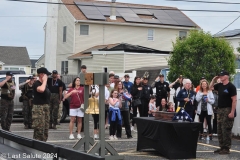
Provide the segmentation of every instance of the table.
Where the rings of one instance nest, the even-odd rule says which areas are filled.
[[[148,149],[152,148],[156,150],[165,157],[169,159],[177,159],[196,158],[197,140],[198,142],[199,131],[201,123],[195,122],[179,122],[171,121],[155,120],[154,117],[138,117],[134,119],[137,125],[138,135],[137,147],[137,151],[144,149]]]

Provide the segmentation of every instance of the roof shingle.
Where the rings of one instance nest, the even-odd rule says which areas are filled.
[[[21,47],[5,46],[0,46],[0,61],[4,62],[6,66],[7,65],[24,65],[31,66],[31,64],[27,49],[25,48],[27,47]]]

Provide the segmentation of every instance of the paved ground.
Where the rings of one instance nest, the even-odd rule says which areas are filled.
[[[121,139],[114,141],[107,141],[116,149],[119,154],[119,155],[123,155],[125,160],[153,160],[166,159],[157,152],[153,150],[148,150],[140,152],[136,152],[137,138],[137,133],[133,131],[133,139],[127,139],[126,135],[123,135],[122,139]],[[209,159],[220,160],[224,159],[225,160],[227,159],[236,160],[240,159],[240,141],[238,140],[233,139],[232,146],[231,154],[227,155],[223,155],[215,154],[213,152],[217,147],[218,149],[218,144],[217,137],[214,137],[212,141],[211,140],[209,144],[207,144],[205,140],[201,140],[198,142],[197,151],[197,159]],[[72,147],[77,141],[76,139],[74,140],[70,140],[68,139],[69,135],[68,127],[69,121],[63,123],[62,124],[57,126],[57,130],[53,130],[51,129],[49,133],[49,138],[47,142],[50,143],[68,148],[72,148]],[[23,128],[22,119],[15,119],[11,127],[11,132],[24,137],[32,138],[33,134],[33,130],[29,129],[27,130]],[[94,122],[90,121],[90,135],[93,135],[92,131],[93,123]],[[106,130],[106,139],[108,136],[108,130]],[[75,136],[76,138],[76,133],[75,132]],[[83,137],[83,132],[82,135]]]

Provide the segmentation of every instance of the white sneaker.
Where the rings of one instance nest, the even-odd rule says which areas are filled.
[[[113,137],[115,140],[119,140],[118,139],[115,134]]]
[[[77,137],[77,139],[81,139],[82,138],[81,134],[78,134]]]
[[[98,135],[96,134],[94,134],[94,139],[98,139]]]
[[[114,140],[114,137],[111,135],[109,138],[109,140]]]
[[[75,139],[73,134],[70,134],[69,139],[72,139],[70,140]]]
[[[131,131],[135,130],[134,129],[134,126],[131,126]]]

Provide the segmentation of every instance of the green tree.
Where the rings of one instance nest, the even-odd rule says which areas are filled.
[[[235,59],[236,61],[233,48],[227,41],[222,38],[218,38],[212,37],[212,35],[203,31],[192,30],[187,37],[181,40],[177,38],[175,43],[173,43],[173,50],[168,60],[168,63],[170,67],[170,70],[168,74],[168,79],[172,82],[176,80],[179,75],[183,75],[185,78],[189,78],[193,83],[196,87],[199,83],[200,78],[204,76],[208,81],[211,81],[213,77],[217,75],[222,69],[227,70],[230,74],[234,74],[236,66]]]

